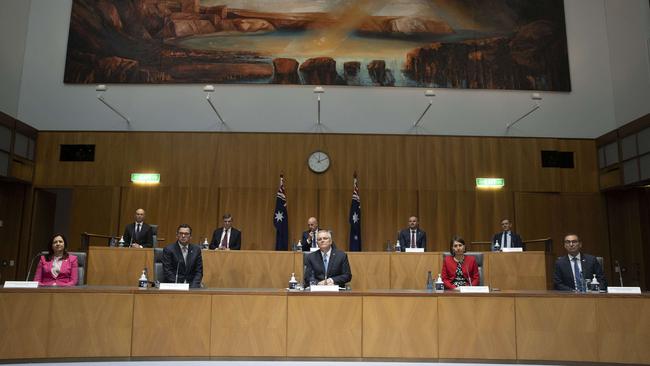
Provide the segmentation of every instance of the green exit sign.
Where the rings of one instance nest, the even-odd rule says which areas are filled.
[[[502,178],[476,178],[476,187],[479,188],[502,188],[505,184],[505,180]]]
[[[131,182],[135,183],[144,184],[156,184],[160,183],[160,174],[154,173],[132,173],[131,176]]]

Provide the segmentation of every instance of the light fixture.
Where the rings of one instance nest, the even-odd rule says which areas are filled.
[[[506,125],[506,134],[510,128],[534,112],[541,107],[540,101],[542,100],[542,96],[538,93],[532,93],[531,98],[535,103],[535,104],[532,109],[525,113],[525,114],[518,118],[514,121],[507,124]]]
[[[427,106],[418,119],[413,123],[412,128],[412,129],[416,129],[418,128],[421,121],[431,107],[433,103],[433,98],[436,96],[434,90],[430,89],[427,89],[424,94],[425,96],[429,98],[429,102]]]
[[[325,92],[323,87],[322,86],[318,86],[313,89],[313,93],[317,95],[317,119],[316,123],[318,127],[321,125],[321,95]]]
[[[212,101],[210,97],[211,93],[215,91],[215,89],[213,85],[204,85],[203,90],[206,94],[206,99],[210,106],[217,116],[222,125],[223,126],[227,128],[228,127],[226,123],[223,119],[215,106]]]
[[[119,116],[126,121],[127,125],[130,125],[131,121],[122,113],[115,107],[110,104],[105,100],[103,95],[107,90],[107,86],[104,84],[100,84],[96,86],[96,91],[99,92],[96,98],[100,101],[115,113]]]
[[[159,184],[160,182],[160,174],[156,173],[132,173],[131,176],[131,181],[132,183],[141,184]]]
[[[503,178],[476,178],[476,187],[479,189],[500,189],[504,187],[505,185],[505,179]]]

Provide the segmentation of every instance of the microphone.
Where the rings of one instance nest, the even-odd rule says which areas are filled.
[[[472,283],[470,272],[470,268],[469,263],[467,267],[468,278],[469,286],[471,287],[473,286]]]
[[[620,285],[621,287],[625,286],[623,284],[622,272],[619,261],[617,260],[615,260],[615,264],[614,271],[618,273],[619,277]]]
[[[29,281],[29,279],[33,265],[35,259],[40,257],[41,255],[41,253],[39,252],[33,257],[30,263],[25,281]]]
[[[178,283],[178,277],[180,265],[180,261],[177,261],[177,265],[175,279],[175,283]]]

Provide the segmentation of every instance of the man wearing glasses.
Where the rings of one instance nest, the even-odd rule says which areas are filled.
[[[191,235],[191,227],[186,224],[181,224],[177,230],[177,241],[167,246],[163,249],[162,259],[164,278],[164,283],[189,283],[190,288],[200,288],[203,274],[201,248],[197,245],[190,243]]]
[[[554,289],[562,291],[584,291],[584,280],[591,280],[595,274],[601,289],[607,287],[606,279],[601,266],[595,257],[581,252],[582,244],[577,234],[569,234],[564,237],[564,246],[568,254],[558,258],[555,264],[555,268],[553,280],[554,282]]]

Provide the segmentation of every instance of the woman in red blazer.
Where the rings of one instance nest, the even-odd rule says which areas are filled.
[[[474,257],[470,256],[465,256],[465,240],[458,236],[454,236],[450,243],[450,252],[452,256],[448,256],[444,258],[441,276],[446,289],[456,289],[460,286],[469,286],[471,278],[471,286],[479,286],[479,275],[478,266]]]
[[[78,278],[78,260],[76,256],[67,254],[67,240],[63,234],[54,234],[51,240],[47,256],[41,256],[35,273],[34,280],[39,282],[39,286],[76,286]]]

